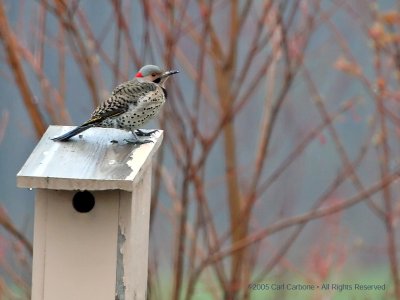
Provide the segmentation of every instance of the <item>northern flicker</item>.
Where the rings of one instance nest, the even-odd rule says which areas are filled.
[[[134,139],[131,143],[140,144],[150,142],[150,140],[139,140],[137,135],[146,136],[153,132],[145,133],[138,128],[143,125],[159,112],[167,97],[167,92],[165,88],[165,83],[170,76],[179,72],[174,70],[170,71],[163,71],[160,67],[153,65],[147,65],[142,67],[132,80],[123,83],[119,85],[113,90],[111,95],[108,99],[98,106],[92,114],[90,119],[76,128],[60,136],[53,138],[54,141],[67,141],[72,137],[92,127],[99,127],[123,129],[132,132]]]

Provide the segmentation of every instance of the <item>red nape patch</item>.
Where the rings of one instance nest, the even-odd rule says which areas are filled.
[[[142,73],[140,72],[139,72],[134,76],[137,77],[143,77]]]

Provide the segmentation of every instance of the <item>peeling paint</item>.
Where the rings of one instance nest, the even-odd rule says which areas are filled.
[[[126,180],[133,180],[135,177],[137,173],[137,168],[135,166],[134,157],[135,151],[132,151],[132,155],[131,153],[130,158],[127,162],[127,164],[132,171],[131,172],[126,178]]]
[[[124,252],[123,250],[126,239],[124,230],[123,229],[119,223],[118,230],[117,252],[117,260],[116,279],[116,283],[115,300],[125,300],[125,292],[126,288],[124,280],[124,265],[123,261],[124,257]]]
[[[139,146],[139,147],[132,151],[130,158],[126,163],[131,170],[132,170],[130,174],[124,180],[134,180],[137,175],[141,170],[141,168],[148,158],[153,151],[157,150],[161,142],[162,138],[162,132],[163,131],[159,130],[150,137],[146,138],[152,140],[152,143],[143,144]],[[141,151],[136,152],[139,148]]]

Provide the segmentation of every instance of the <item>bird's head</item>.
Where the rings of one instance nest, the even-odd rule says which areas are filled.
[[[164,71],[159,67],[155,65],[144,65],[139,71],[136,75],[135,77],[137,78],[145,81],[157,83],[163,87],[166,81],[169,77],[171,75],[179,73],[179,71],[174,70],[168,71]]]

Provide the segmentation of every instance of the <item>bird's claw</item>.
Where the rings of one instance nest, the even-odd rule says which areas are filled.
[[[144,131],[140,129],[136,129],[135,132],[136,135],[142,137],[148,137],[152,135],[153,133],[158,132],[157,128],[156,130]]]
[[[154,143],[154,141],[149,139],[145,140],[132,140],[124,139],[124,140],[127,144],[140,145],[150,143]]]

